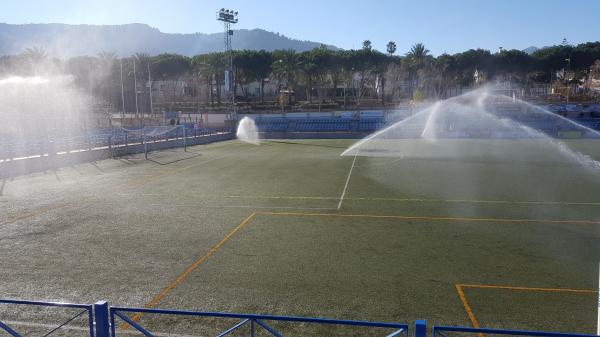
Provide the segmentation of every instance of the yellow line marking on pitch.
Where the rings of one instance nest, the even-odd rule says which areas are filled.
[[[474,328],[481,328],[462,288],[496,289],[519,291],[542,292],[554,292],[577,293],[593,294],[598,293],[598,290],[586,289],[555,288],[526,287],[514,286],[491,285],[471,284],[455,284],[456,291],[467,315],[471,323]],[[478,332],[477,337],[483,337],[483,334],[479,333]]]
[[[468,284],[458,284],[456,285],[465,288],[470,288],[493,289],[502,289],[520,291],[527,291],[550,292],[559,292],[582,293],[597,293],[597,290],[585,289],[580,289],[558,288],[550,288],[528,287],[510,286],[492,285]]]
[[[466,312],[468,317],[472,324],[473,328],[480,328],[480,326],[473,312],[463,291],[461,285],[457,284],[455,284],[455,286],[456,290]],[[477,336],[482,337],[483,335],[479,333]]]
[[[344,200],[351,201],[381,201],[400,202],[443,203],[470,203],[493,204],[520,204],[527,205],[531,204],[544,205],[577,205],[600,206],[600,202],[573,202],[551,201],[519,201],[497,200],[456,199],[438,199],[416,198],[389,198],[367,197],[355,197],[353,198],[344,198]],[[232,195],[226,197],[229,198],[262,199],[288,199],[292,200],[296,199],[319,200],[339,200],[339,197],[300,196],[246,196]]]
[[[193,271],[202,264],[212,255],[228,240],[237,232],[245,226],[257,215],[307,216],[344,217],[385,218],[400,219],[425,220],[475,221],[514,222],[541,222],[564,223],[589,223],[600,224],[600,221],[576,220],[547,220],[525,219],[462,218],[444,217],[385,215],[355,214],[315,213],[285,212],[269,212],[255,211],[245,218],[218,243],[183,271],[179,276],[144,305],[144,308],[152,308],[178,285]],[[467,314],[474,327],[478,328],[479,324],[469,304],[462,288],[489,288],[534,291],[553,291],[591,293],[598,292],[593,290],[577,289],[532,288],[521,287],[486,285],[462,284],[455,284],[455,287]],[[137,313],[131,318],[135,322],[140,320],[142,313]],[[125,330],[130,326],[126,323],[122,323],[121,328]],[[483,337],[483,334],[478,334],[478,337]]]
[[[207,260],[212,255],[229,239],[238,231],[251,221],[257,214],[257,211],[248,216],[224,237],[220,242],[215,245],[202,256],[184,270],[177,278],[164,288],[148,302],[144,306],[144,308],[152,308],[178,285],[193,271]],[[142,317],[142,313],[137,313],[131,318],[135,323]],[[126,322],[121,325],[121,329],[127,329],[129,325]]]
[[[600,220],[563,220],[541,219],[514,219],[492,218],[476,218],[454,217],[417,216],[389,215],[356,214],[324,213],[284,212],[257,212],[260,214],[271,215],[294,216],[335,217],[353,217],[372,218],[418,220],[450,221],[501,222],[519,222],[542,223],[562,223],[585,224],[600,224]]]
[[[34,211],[16,216],[2,221],[0,221],[0,225],[4,225],[12,223],[21,220],[36,216],[52,210],[54,210],[66,207],[72,204],[70,203],[61,203],[61,204],[44,207],[38,209]]]

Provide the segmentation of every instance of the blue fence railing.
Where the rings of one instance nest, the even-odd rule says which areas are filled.
[[[200,317],[226,318],[240,320],[233,325],[217,334],[218,337],[228,335],[244,326],[250,326],[250,336],[254,337],[256,328],[261,328],[271,336],[280,337],[284,335],[266,323],[271,321],[282,322],[307,323],[357,327],[376,328],[383,328],[393,330],[385,336],[389,337],[398,336],[403,334],[408,337],[408,324],[404,324],[377,322],[343,320],[319,318],[312,318],[288,316],[259,315],[249,314],[241,314],[214,312],[206,312],[173,310],[151,309],[116,307],[110,307],[110,316],[111,336],[116,337],[116,330],[115,317],[118,317],[147,337],[154,337],[154,335],[132,319],[127,316],[127,313],[131,313],[140,314],[145,313],[149,314],[170,315]]]
[[[446,326],[432,326],[432,337],[450,337],[445,333],[454,332],[476,334],[476,336],[483,336],[484,334],[495,335],[524,336],[549,337],[596,337],[597,335],[571,333],[548,332],[540,331],[516,330],[481,328],[454,327]]]
[[[94,337],[94,329],[93,306],[88,304],[79,304],[54,302],[31,301],[11,299],[0,299],[0,304],[19,305],[24,305],[40,307],[56,307],[65,308],[82,309],[81,311],[58,324],[45,333],[44,336],[49,336],[69,324],[77,318],[84,315],[87,315],[89,334],[90,337]],[[0,331],[3,330],[13,337],[26,337],[17,332],[17,329],[2,321],[0,316]]]
[[[111,336],[116,337],[116,330],[115,317],[118,317],[147,337],[155,337],[153,335],[133,319],[129,318],[125,313],[131,313],[140,314],[144,313],[151,314],[170,315],[200,317],[225,318],[240,320],[233,325],[217,334],[218,337],[225,336],[230,334],[244,326],[250,326],[250,336],[254,337],[255,333],[255,328],[261,328],[271,336],[282,337],[282,334],[266,323],[274,321],[279,322],[288,322],[357,327],[390,329],[391,330],[385,337],[391,337],[398,336],[403,334],[408,337],[408,324],[346,320],[342,320],[318,318],[311,318],[287,316],[262,315],[229,313],[207,312],[139,308],[114,307],[110,307],[110,316]]]
[[[190,129],[182,127],[159,135],[143,135],[143,129],[136,129],[126,130],[121,128],[94,131],[92,130],[70,133],[66,130],[62,133],[58,132],[53,134],[42,134],[34,136],[18,135],[9,136],[0,134],[0,161],[46,156],[76,152],[82,152],[103,149],[118,148],[141,144],[145,142],[153,143],[185,138],[189,139],[215,135],[232,132],[230,128],[214,128]]]
[[[427,337],[427,328],[425,320],[415,320],[411,336],[408,324],[383,322],[378,322],[285,316],[247,314],[212,312],[122,307],[110,307],[106,301],[99,301],[93,305],[51,302],[31,301],[8,299],[0,299],[0,304],[6,304],[83,309],[80,312],[52,328],[52,329],[43,336],[48,336],[66,326],[78,317],[87,314],[90,337],[116,337],[118,332],[116,320],[120,319],[127,327],[131,327],[146,337],[152,337],[156,336],[140,323],[139,319],[141,314],[189,317],[235,319],[235,323],[214,336],[219,337],[225,336],[241,331],[241,327],[247,327],[248,335],[252,337],[259,334],[259,329],[270,336],[281,337],[285,336],[272,326],[272,322],[281,322],[307,324],[340,326],[373,329],[388,329],[386,337],[404,336],[409,337]],[[431,326],[431,337],[452,337],[451,333],[457,333],[463,336],[471,334],[480,337],[484,335],[526,336],[539,337],[598,337],[594,334],[588,334],[499,329],[444,326]],[[4,321],[0,315],[0,332],[4,331],[13,337],[26,337]],[[369,330],[369,335],[373,335],[373,331]]]

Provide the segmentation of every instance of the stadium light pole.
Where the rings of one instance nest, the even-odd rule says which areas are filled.
[[[123,72],[123,63],[121,58],[120,60],[120,70],[121,88],[122,107],[122,118],[121,122],[122,124],[125,117],[125,100],[124,91]]]
[[[238,12],[230,9],[221,8],[217,13],[217,20],[223,22],[224,28],[224,36],[225,50],[227,55],[229,59],[229,63],[228,68],[225,72],[225,89],[229,92],[231,92],[231,100],[233,112],[235,116],[235,89],[234,83],[235,79],[233,71],[233,54],[231,45],[233,33],[233,30],[231,29],[231,25],[238,23]]]

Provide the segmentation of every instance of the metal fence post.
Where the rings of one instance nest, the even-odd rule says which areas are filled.
[[[94,314],[96,326],[96,337],[110,337],[109,317],[109,313],[108,304],[106,301],[99,301],[94,304]]]
[[[425,320],[415,320],[415,322],[414,337],[426,337],[426,324]]]

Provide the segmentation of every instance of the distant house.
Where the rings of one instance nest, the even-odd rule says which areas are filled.
[[[160,99],[161,97],[167,99],[178,97],[194,97],[198,95],[198,84],[191,80],[177,79],[179,80],[161,80],[152,82],[152,90],[153,96]]]

